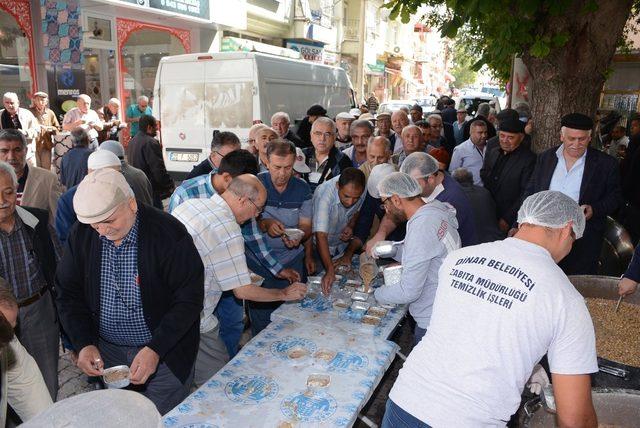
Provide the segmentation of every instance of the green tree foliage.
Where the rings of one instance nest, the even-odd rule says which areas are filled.
[[[456,79],[454,83],[457,88],[462,88],[473,84],[476,80],[478,74],[473,67],[476,61],[474,58],[474,54],[467,49],[465,44],[463,41],[457,40],[453,47],[453,65],[451,69],[451,73]]]

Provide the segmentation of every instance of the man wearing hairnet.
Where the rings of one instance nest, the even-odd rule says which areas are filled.
[[[387,215],[391,216],[399,222],[407,222],[405,240],[396,245],[398,249],[395,258],[402,263],[403,269],[400,282],[396,284],[388,284],[375,290],[376,301],[383,303],[409,304],[409,310],[416,322],[414,333],[414,344],[418,343],[425,333],[430,321],[440,265],[449,252],[460,248],[460,238],[457,231],[457,222],[454,209],[449,205],[436,200],[425,203],[420,196],[423,191],[418,182],[407,174],[399,172],[393,172],[385,177],[378,185],[378,191]]]
[[[573,199],[558,191],[543,191],[530,196],[524,202],[518,213],[519,230],[512,238],[460,249],[447,256],[441,265],[431,320],[425,335],[408,357],[390,393],[382,427],[411,426],[457,427],[504,426],[519,407],[522,392],[528,380],[531,391],[548,384],[548,379],[537,364],[546,353],[551,373],[559,426],[595,427],[597,423],[591,397],[590,373],[598,372],[593,325],[583,299],[556,263],[570,252],[573,243],[584,233],[585,218],[581,209]]]

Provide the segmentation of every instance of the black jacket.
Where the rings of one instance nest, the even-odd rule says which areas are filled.
[[[326,181],[339,175],[346,168],[353,166],[351,159],[334,146],[329,153],[328,159],[327,163],[321,173],[320,180],[316,183],[311,183],[309,180],[309,174],[304,174],[303,177],[309,184],[313,192],[316,187]],[[302,150],[306,157],[306,164],[309,165],[311,159],[315,157],[315,148],[312,146]]]
[[[477,120],[481,120],[486,123],[488,136],[487,139],[491,139],[497,135],[496,127],[488,120],[483,116],[477,116],[476,118],[466,121],[463,127],[463,142],[470,138],[470,126],[473,121]]]
[[[294,143],[295,146],[300,148],[304,148],[308,147],[290,128],[285,135],[284,139]]]
[[[188,173],[184,180],[186,180],[210,173],[213,169],[210,161],[208,157],[198,164],[194,166],[192,170]]]
[[[312,124],[309,120],[309,116],[305,116],[298,125],[296,133],[303,144],[299,147],[305,148],[313,146],[312,145],[310,136]]]
[[[56,256],[52,239],[49,227],[49,216],[48,211],[42,209],[29,207],[21,207],[37,218],[38,222],[34,229],[24,223],[24,225],[30,236],[32,242],[33,248],[46,282],[49,289],[54,289],[54,280],[56,268]]]
[[[486,152],[483,165],[480,174],[485,188],[490,191],[496,204],[498,218],[504,219],[509,225],[515,222],[522,195],[528,183],[536,162],[536,155],[526,147],[521,144],[516,150],[509,154],[501,171],[497,171],[496,166],[502,150],[497,146]]]
[[[194,364],[198,348],[200,312],[203,308],[204,286],[204,268],[191,237],[183,225],[171,215],[143,204],[139,204],[138,257],[138,268],[142,304],[145,320],[152,334],[152,340],[147,344],[182,382],[186,380]],[[72,230],[62,259],[56,273],[58,311],[61,322],[74,347],[78,351],[89,345],[97,345],[99,337],[100,298],[101,243],[98,233],[89,225],[77,223]]]
[[[147,175],[152,186],[153,193],[161,199],[165,199],[171,195],[174,189],[174,185],[173,181],[167,172],[162,154],[162,150],[158,141],[153,137],[140,130],[130,141],[127,148],[127,155],[128,163],[136,168],[140,169]]]
[[[583,237],[574,243],[571,253],[559,264],[567,275],[590,274],[597,272],[597,263],[600,253],[607,216],[613,214],[619,206],[621,201],[621,188],[618,161],[604,152],[588,147],[586,155],[584,171],[580,188],[579,205],[590,205],[593,210],[593,217],[587,222]],[[554,147],[540,154],[537,160],[534,171],[523,195],[522,201],[530,195],[544,190],[548,190],[558,161],[556,153],[558,147]]]

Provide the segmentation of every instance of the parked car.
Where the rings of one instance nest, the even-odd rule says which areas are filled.
[[[409,109],[415,104],[416,104],[415,100],[392,100],[381,103],[379,108],[377,112],[379,114],[384,112],[391,113],[399,110],[403,107],[407,107]]]

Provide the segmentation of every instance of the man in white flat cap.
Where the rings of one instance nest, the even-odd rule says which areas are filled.
[[[74,226],[68,239],[66,250],[56,273],[58,288],[57,303],[60,320],[74,348],[79,351],[77,365],[88,376],[101,376],[104,368],[120,365],[129,365],[131,384],[154,403],[162,415],[187,398],[192,383],[199,338],[199,314],[203,307],[204,267],[191,237],[183,225],[170,214],[136,202],[133,192],[121,173],[108,167],[91,172],[80,184],[73,199],[79,223]]]

